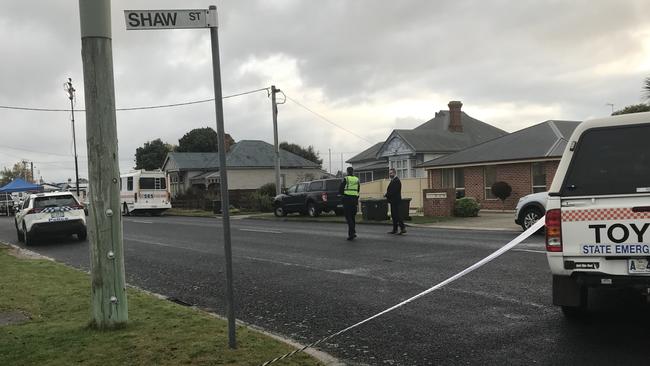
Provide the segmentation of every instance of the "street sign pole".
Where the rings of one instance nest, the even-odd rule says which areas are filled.
[[[227,307],[226,311],[228,322],[229,348],[236,348],[236,331],[235,324],[231,237],[229,210],[229,200],[227,174],[223,109],[221,80],[218,37],[217,6],[211,5],[208,10],[204,9],[148,10],[125,10],[126,30],[173,29],[210,28],[212,55],[216,119],[218,138],[218,146],[220,181],[225,261],[226,261],[226,301]]]
[[[235,317],[234,312],[233,280],[232,265],[231,239],[229,209],[229,200],[227,174],[223,112],[222,87],[221,83],[220,62],[218,35],[218,26],[215,24],[210,27],[213,70],[213,75],[215,99],[216,123],[219,142],[218,149],[220,172],[221,209],[222,215],[224,243],[224,252],[226,259],[226,274],[227,284],[226,291],[229,347],[233,349],[236,348]],[[216,12],[216,6],[212,5],[209,8],[209,12]]]

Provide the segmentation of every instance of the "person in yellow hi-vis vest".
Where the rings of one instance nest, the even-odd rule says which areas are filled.
[[[339,192],[342,196],[342,201],[346,220],[348,227],[348,235],[347,240],[352,240],[357,237],[355,227],[356,224],[355,219],[357,210],[360,188],[360,179],[353,175],[354,171],[352,167],[347,167],[347,175],[340,184]]]

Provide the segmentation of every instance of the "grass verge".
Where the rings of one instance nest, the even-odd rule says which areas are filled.
[[[183,365],[256,365],[292,350],[290,346],[243,327],[237,328],[238,348],[234,351],[227,347],[227,322],[199,310],[185,307],[157,298],[138,290],[128,289],[129,313],[129,323],[122,329],[110,331],[97,331],[87,327],[90,315],[90,280],[87,274],[50,261],[18,258],[10,254],[16,250],[0,244],[0,314],[20,312],[30,318],[25,323],[10,325],[0,325],[0,365]],[[319,363],[305,354],[298,354],[281,365],[319,365]]]

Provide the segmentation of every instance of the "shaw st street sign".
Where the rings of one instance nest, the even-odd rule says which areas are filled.
[[[217,18],[216,11],[211,12],[207,9],[196,9],[192,10],[184,9],[175,9],[171,10],[124,10],[127,31],[129,30],[167,29],[209,28],[217,25]]]

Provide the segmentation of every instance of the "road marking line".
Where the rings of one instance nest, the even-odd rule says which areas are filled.
[[[153,224],[153,221],[149,221],[135,220],[126,220],[126,221],[135,223],[152,224]]]
[[[240,231],[253,232],[267,233],[278,234],[282,234],[282,232],[280,231],[271,230],[261,229],[255,229],[239,228]]]
[[[512,251],[527,252],[535,253],[546,254],[546,251],[533,250],[527,249],[512,249]]]

